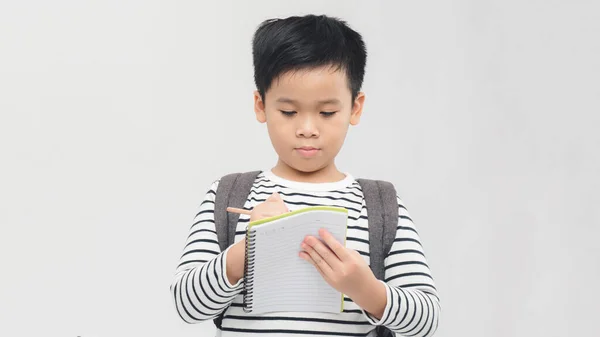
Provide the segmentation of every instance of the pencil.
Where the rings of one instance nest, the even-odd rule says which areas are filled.
[[[227,211],[233,213],[243,214],[247,215],[251,215],[251,212],[252,211],[239,208],[231,207],[227,207]]]

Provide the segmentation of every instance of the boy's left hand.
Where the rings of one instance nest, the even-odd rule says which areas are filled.
[[[323,229],[319,229],[319,235],[324,242],[313,236],[307,236],[303,241],[301,245],[303,251],[300,252],[300,257],[309,262],[317,269],[327,283],[337,290],[347,295],[356,302],[358,299],[368,297],[378,282],[370,268],[358,252],[347,248],[337,241],[330,233]]]

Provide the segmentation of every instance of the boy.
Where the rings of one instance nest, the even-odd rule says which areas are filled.
[[[361,187],[351,174],[339,171],[334,161],[344,141],[349,125],[358,125],[366,96],[360,91],[366,62],[366,49],[361,36],[342,21],[324,16],[309,16],[264,21],[253,37],[253,53],[256,90],[254,94],[254,108],[257,120],[266,123],[270,138],[279,158],[274,168],[262,171],[255,180],[244,207],[252,213],[240,215],[234,243],[221,253],[214,223],[215,196],[219,180],[213,183],[200,206],[189,234],[171,289],[177,312],[186,323],[197,323],[212,319],[225,312],[218,333],[222,336],[256,336],[261,334],[293,336],[366,336],[380,324],[402,336],[431,336],[436,331],[441,310],[437,293],[418,235],[406,209],[398,196],[399,212],[398,227],[392,248],[385,260],[385,281],[376,279],[369,267],[368,216]],[[242,304],[244,257],[244,234],[247,223],[311,205],[339,206],[348,209],[348,226],[346,247],[341,244],[325,231],[320,232],[321,239],[310,236],[298,244],[299,255],[318,270],[327,283],[345,295],[344,313],[335,314],[291,312],[260,315],[249,315],[244,312]]]

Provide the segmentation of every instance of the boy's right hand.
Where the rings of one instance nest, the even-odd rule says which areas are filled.
[[[275,216],[289,212],[287,207],[277,192],[275,192],[265,200],[265,202],[261,203],[254,207],[251,213],[250,218],[250,222],[260,220],[269,217]]]
[[[245,238],[231,246],[226,259],[226,269],[227,277],[231,285],[235,285],[243,276],[244,271],[245,249]],[[289,212],[289,210],[277,192],[275,192],[263,202],[254,207],[250,216],[250,222],[260,220],[269,217],[275,216]]]

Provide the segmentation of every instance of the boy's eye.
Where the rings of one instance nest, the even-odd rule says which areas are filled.
[[[322,112],[320,113],[326,117],[330,117],[332,116],[337,112],[335,111],[331,112]]]
[[[288,111],[280,110],[283,115],[288,116],[292,116],[297,112],[293,111]]]

